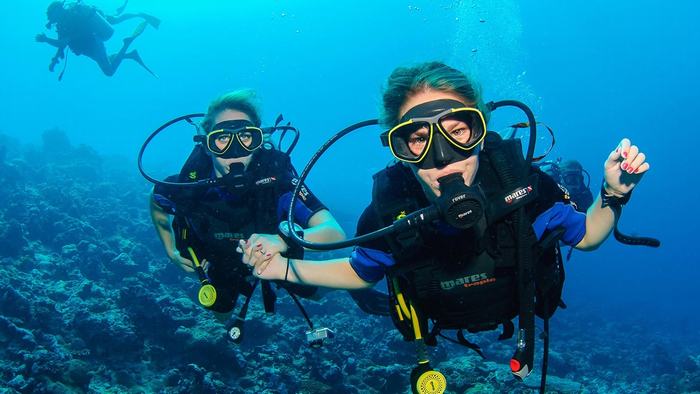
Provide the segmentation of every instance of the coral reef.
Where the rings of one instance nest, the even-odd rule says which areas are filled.
[[[276,315],[266,315],[256,295],[245,326],[246,338],[240,346],[226,341],[224,325],[196,304],[197,281],[168,262],[153,231],[146,204],[151,187],[123,159],[101,156],[87,146],[73,146],[59,129],[44,133],[41,146],[24,147],[0,134],[0,183],[5,187],[0,196],[0,383],[3,393],[125,392],[200,393],[408,393],[410,372],[416,359],[413,345],[404,342],[388,318],[363,315],[344,291],[331,292],[320,302],[304,302],[316,325],[334,328],[337,337],[319,349],[309,348],[303,339],[307,325],[291,299],[280,290]],[[700,352],[697,342],[689,344],[671,336],[661,336],[650,327],[600,319],[594,312],[568,311],[558,313],[553,320],[548,393],[667,392],[700,392]],[[507,367],[514,341],[498,342],[496,332],[472,336],[483,347],[487,360],[462,347],[443,341],[430,351],[432,365],[447,376],[450,392],[469,393],[498,392],[528,393],[539,385],[539,360],[535,374],[521,383],[512,378]]]

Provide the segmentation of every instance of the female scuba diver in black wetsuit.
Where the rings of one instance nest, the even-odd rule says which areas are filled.
[[[239,242],[244,259],[259,278],[335,288],[354,289],[372,286],[386,277],[394,324],[404,337],[418,346],[418,364],[411,375],[414,392],[442,393],[445,388],[445,377],[430,368],[424,346],[435,344],[441,330],[458,330],[456,341],[480,352],[479,347],[466,340],[462,330],[473,332],[493,330],[503,325],[503,339],[514,335],[513,318],[518,315],[517,348],[510,364],[511,372],[520,379],[533,371],[534,315],[544,318],[546,332],[548,319],[559,306],[564,277],[559,242],[583,250],[595,250],[613,230],[622,207],[649,167],[645,154],[624,137],[605,159],[602,188],[587,213],[578,212],[570,202],[568,195],[553,179],[532,165],[533,143],[525,158],[519,141],[501,138],[486,128],[491,111],[503,106],[515,106],[525,112],[531,125],[536,124],[533,113],[523,104],[512,100],[484,104],[476,87],[462,72],[439,62],[430,62],[411,67],[396,68],[390,76],[383,96],[382,143],[389,148],[396,161],[375,175],[371,202],[361,215],[357,227],[357,239],[338,243],[335,247],[357,244],[349,257],[326,261],[314,261],[264,255],[259,250],[270,250],[267,243]],[[304,247],[315,248],[310,243],[298,240]],[[337,134],[361,127],[359,123]],[[330,249],[331,245],[314,245],[320,249]]]
[[[303,256],[303,249],[290,247],[280,235],[279,225],[285,219],[297,179],[288,154],[296,143],[286,152],[276,149],[267,141],[269,130],[290,129],[290,125],[262,128],[252,91],[234,91],[221,96],[212,102],[198,130],[195,148],[179,174],[157,182],[150,200],[151,217],[158,235],[170,260],[186,272],[198,272],[202,285],[199,295],[201,305],[216,313],[219,319],[228,318],[236,306],[240,295],[246,299],[238,314],[232,317],[227,328],[229,338],[238,344],[242,338],[242,326],[250,299],[257,285],[261,285],[266,312],[273,312],[275,296],[269,281],[257,279],[241,261],[242,254],[236,251],[239,242],[248,240],[257,245],[265,242],[266,248],[256,250],[262,256]],[[345,233],[330,212],[307,187],[303,185],[292,211],[295,222],[303,231],[306,239],[326,243],[345,239]],[[311,329],[306,334],[308,343],[315,346],[322,342],[315,336],[331,330],[315,328],[295,297],[317,298],[316,287],[287,283],[281,283],[300,307]],[[371,291],[351,292],[358,306],[371,313],[386,312],[386,299],[380,299],[379,309],[373,307],[378,303]],[[170,123],[154,132],[152,137]]]

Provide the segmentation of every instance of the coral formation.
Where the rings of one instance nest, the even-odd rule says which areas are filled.
[[[280,291],[276,315],[266,315],[257,296],[251,303],[245,341],[237,346],[225,340],[224,325],[196,304],[197,281],[168,262],[153,232],[146,204],[150,188],[123,159],[101,156],[86,146],[74,147],[58,129],[43,134],[43,145],[26,148],[0,134],[0,183],[5,187],[0,196],[0,350],[0,389],[10,393],[112,392],[213,393],[406,393],[415,359],[414,346],[403,341],[388,319],[364,315],[343,291],[331,292],[323,301],[305,303],[316,325],[334,328],[337,338],[317,350],[304,343],[306,324],[290,298]],[[650,328],[596,320],[594,312],[568,311],[557,314],[553,321],[548,392],[604,393],[609,392],[700,392],[700,352],[697,347],[680,345],[681,338],[660,337]],[[499,392],[527,393],[540,383],[537,371],[522,384],[511,377],[507,365],[513,350],[513,341],[498,342],[496,332],[473,336],[483,347],[487,360],[462,347],[443,341],[430,352],[432,365],[446,374],[450,392],[470,393]]]

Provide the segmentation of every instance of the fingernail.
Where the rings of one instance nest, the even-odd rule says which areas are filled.
[[[270,257],[271,255],[271,253],[267,253],[266,256],[266,257]]]
[[[624,161],[621,166],[622,171],[623,170],[626,170],[628,166],[626,162],[625,164]]]
[[[634,171],[632,167],[629,167],[627,170],[628,173],[632,174]]]
[[[259,243],[255,246],[257,247],[261,247],[262,245],[262,243]]]
[[[260,275],[261,273],[260,269],[259,271],[258,269],[257,274]]]
[[[635,171],[635,173],[639,173],[640,172],[640,168],[637,168]]]
[[[626,152],[622,152],[622,157],[625,158],[626,158],[628,153]]]

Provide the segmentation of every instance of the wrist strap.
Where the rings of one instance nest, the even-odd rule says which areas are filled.
[[[627,204],[631,197],[632,192],[631,191],[623,196],[619,197],[614,195],[608,195],[605,187],[606,183],[603,180],[600,193],[601,197],[602,207],[620,208],[624,205]]]
[[[618,222],[616,219],[614,226],[614,236],[617,241],[627,245],[637,245],[653,247],[655,248],[660,246],[660,241],[657,239],[648,237],[630,236],[619,231],[618,226]],[[616,217],[619,219],[622,210],[622,206],[626,204],[629,200],[631,195],[631,191],[622,197],[610,196],[606,194],[605,181],[603,181],[600,194],[601,194],[602,208],[609,206],[613,211]]]
[[[285,274],[284,281],[287,282],[288,280],[288,276],[290,264],[290,260],[291,259],[287,258],[287,262]]]

